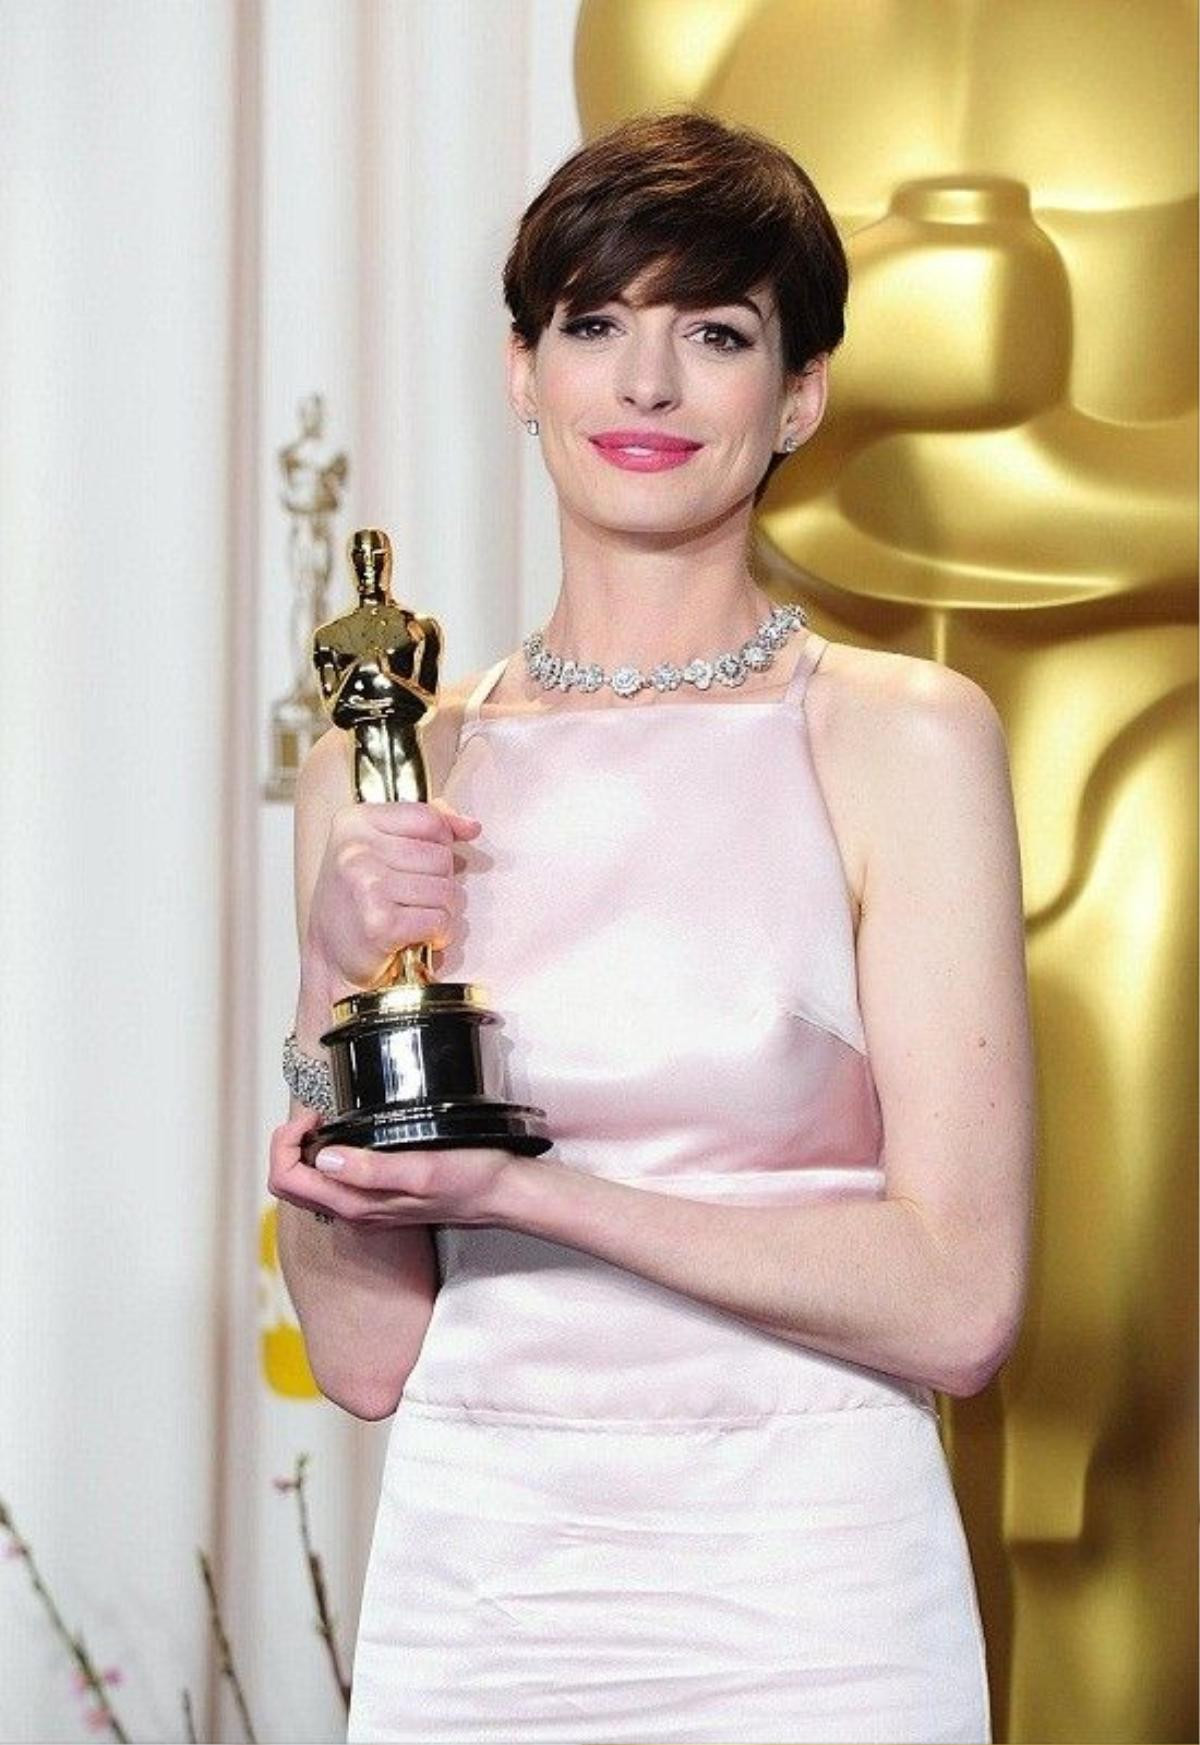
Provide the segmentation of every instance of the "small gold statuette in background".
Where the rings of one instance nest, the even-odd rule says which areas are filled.
[[[383,1150],[493,1146],[531,1157],[547,1150],[551,1142],[542,1130],[543,1111],[507,1101],[497,1015],[489,1010],[478,985],[436,982],[431,969],[431,946],[421,942],[396,950],[371,988],[335,1003],[336,1026],[320,1039],[329,1052],[336,1112],[305,1144],[309,1161],[322,1146],[337,1143]],[[435,712],[442,639],[439,625],[396,604],[390,593],[392,550],[386,533],[363,529],[351,536],[348,548],[360,602],[353,611],[316,629],[312,639],[312,660],[326,710],[335,725],[353,734],[353,785],[358,801],[427,800],[429,781],[417,730]]]
[[[313,742],[329,726],[309,660],[313,630],[325,615],[332,562],[332,519],[339,506],[348,471],[346,455],[329,453],[322,440],[324,415],[322,397],[313,393],[300,402],[300,436],[279,451],[278,460],[283,479],[282,504],[289,514],[288,559],[293,591],[290,628],[291,690],[271,708],[271,767],[263,789],[266,799],[292,801],[296,777]]]

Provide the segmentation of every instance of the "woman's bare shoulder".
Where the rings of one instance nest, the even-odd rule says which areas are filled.
[[[833,730],[850,728],[886,740],[896,731],[919,734],[942,723],[951,727],[975,720],[998,720],[994,707],[983,688],[967,676],[932,659],[830,641],[809,686],[809,708]]]
[[[438,714],[460,720],[464,709],[472,693],[483,678],[485,669],[478,672],[471,673],[444,686],[438,693]]]
[[[319,809],[328,811],[352,797],[352,737],[347,731],[331,725],[311,744],[298,773],[295,794],[297,810]]]
[[[988,694],[971,678],[928,658],[830,641],[810,682],[805,704],[817,772],[854,896],[860,904],[872,848],[893,833],[898,820],[928,809],[976,781],[1007,781],[1007,759],[1002,724]]]
[[[421,742],[427,760],[432,793],[440,792],[455,758],[466,706],[472,694],[484,676],[484,669],[448,683],[439,691],[436,713],[421,730]]]

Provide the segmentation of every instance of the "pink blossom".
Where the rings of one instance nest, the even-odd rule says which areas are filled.
[[[272,1481],[274,1488],[281,1493],[287,1493],[295,1490],[299,1487],[297,1482],[294,1478],[290,1478],[275,1476]]]
[[[98,1680],[101,1684],[112,1686],[120,1685],[123,1681],[123,1674],[120,1667],[114,1665],[106,1668],[97,1674]],[[92,1682],[83,1671],[76,1669],[72,1675],[72,1686],[75,1693],[82,1696],[93,1689]]]
[[[84,1719],[89,1729],[96,1731],[107,1728],[109,1724],[108,1712],[101,1705],[93,1705],[85,1711]]]
[[[4,1547],[3,1556],[5,1560],[9,1560],[23,1557],[27,1554],[25,1546],[18,1540],[10,1540]]]

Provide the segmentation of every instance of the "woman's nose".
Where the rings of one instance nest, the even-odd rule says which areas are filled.
[[[622,403],[646,412],[664,410],[677,403],[679,395],[679,368],[669,336],[645,334],[631,337],[627,346],[623,346],[617,371],[616,388]]]

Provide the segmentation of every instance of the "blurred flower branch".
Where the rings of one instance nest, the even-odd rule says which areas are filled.
[[[114,1740],[128,1742],[129,1737],[113,1709],[106,1687],[120,1682],[119,1669],[111,1668],[102,1673],[95,1666],[86,1647],[81,1633],[71,1634],[41,1574],[29,1545],[19,1533],[7,1505],[0,1499],[0,1527],[9,1535],[5,1556],[24,1561],[33,1586],[46,1611],[55,1632],[63,1643],[76,1668],[78,1691],[90,1693],[94,1705],[87,1713],[88,1724],[94,1728],[107,1727]]]
[[[4,1557],[25,1563],[33,1587],[55,1631],[74,1664],[75,1691],[91,1699],[84,1718],[92,1730],[106,1729],[113,1740],[129,1745],[130,1738],[112,1705],[108,1689],[123,1682],[119,1667],[97,1668],[80,1633],[71,1633],[36,1563],[29,1544],[18,1531],[7,1505],[0,1499],[0,1529],[8,1535]],[[350,1682],[343,1669],[321,1559],[313,1545],[306,1490],[309,1455],[300,1454],[292,1477],[272,1480],[277,1492],[296,1495],[299,1527],[305,1566],[316,1607],[316,1631],[321,1636],[344,1710],[349,1712]],[[221,1674],[228,1682],[247,1745],[257,1745],[257,1738],[223,1619],[216,1584],[208,1557],[202,1549],[197,1554]],[[191,1694],[185,1687],[181,1693],[185,1739],[195,1745],[198,1738]]]
[[[257,1745],[257,1739],[221,1615],[220,1607],[210,1563],[204,1551],[200,1550],[197,1554],[200,1569],[208,1600],[211,1626],[218,1653],[219,1669],[229,1684],[248,1745]]]
[[[297,1458],[294,1474],[291,1479],[275,1479],[277,1490],[294,1492],[297,1498],[299,1525],[307,1570],[317,1609],[317,1628],[325,1643],[332,1671],[345,1711],[349,1714],[350,1700],[350,1682],[343,1670],[331,1615],[321,1559],[314,1549],[311,1535],[305,1486],[309,1456],[301,1453]]]

